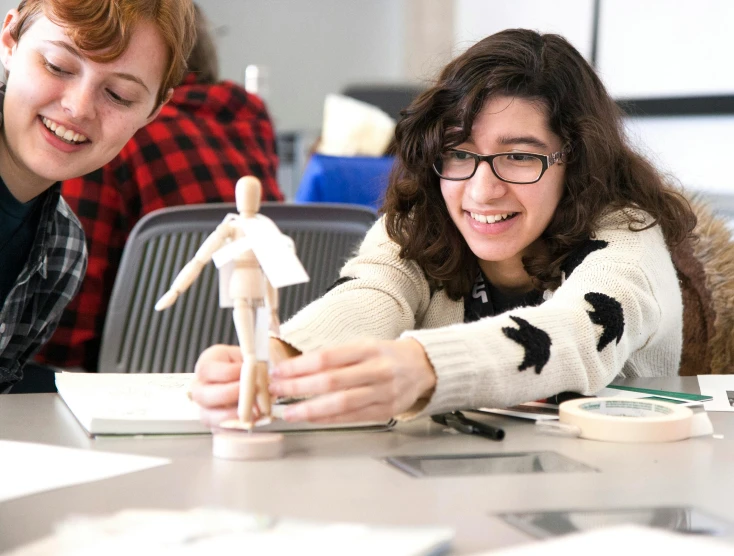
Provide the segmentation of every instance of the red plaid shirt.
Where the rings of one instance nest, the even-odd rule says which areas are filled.
[[[224,82],[215,85],[195,84],[191,75],[174,92],[173,97],[153,122],[137,132],[113,161],[93,173],[63,183],[62,194],[81,222],[86,235],[89,254],[88,270],[80,291],[64,312],[56,332],[36,358],[40,362],[65,367],[81,367],[96,372],[103,326],[110,296],[125,242],[133,226],[147,213],[168,206],[214,202],[234,202],[236,179],[246,175],[256,175],[263,184],[263,200],[283,200],[276,181],[277,160],[273,127],[263,102],[234,83]]]

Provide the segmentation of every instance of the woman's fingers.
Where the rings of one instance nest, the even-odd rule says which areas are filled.
[[[333,348],[325,348],[282,361],[273,369],[271,376],[275,378],[290,378],[317,373],[330,369],[339,368],[354,364],[375,355],[377,343],[373,341],[366,341]]]
[[[204,350],[199,357],[195,367],[212,362],[233,363],[242,362],[242,356],[240,347],[232,345],[217,344],[217,345],[211,346]]]
[[[409,408],[421,394],[435,385],[435,376],[421,345],[412,340],[401,341],[368,341],[315,351],[282,361],[276,366],[270,377],[270,393],[278,397],[310,397],[311,399],[288,406],[284,412],[285,420],[338,423],[387,419]],[[205,410],[214,412],[206,416],[211,423],[222,416],[215,411],[227,411],[231,416],[237,405],[242,358],[238,346],[212,346],[202,353],[196,366],[196,378],[192,386],[192,398]],[[287,346],[271,342],[271,351]]]
[[[277,396],[294,397],[313,396],[382,382],[388,378],[388,374],[375,360],[368,360],[358,364],[312,374],[303,375],[288,379],[271,378],[270,387],[270,393]]]
[[[194,402],[205,408],[224,408],[237,405],[239,394],[239,380],[222,383],[202,383],[197,379],[192,383],[191,390],[191,397]]]
[[[240,349],[236,346],[216,345],[205,350],[200,356],[195,367],[195,378],[191,387],[191,397],[204,411],[225,409],[229,412],[232,407],[236,407],[239,393],[239,379],[242,361]],[[211,418],[207,416],[207,422],[211,422]]]
[[[212,409],[200,408],[200,419],[205,425],[214,426],[224,421],[238,418],[237,415],[236,408],[228,409]]]
[[[224,383],[238,380],[242,363],[241,349],[237,346],[215,345],[205,350],[199,357],[195,366],[195,371],[197,380],[203,383]]]
[[[271,377],[270,390],[273,395],[292,397],[311,397],[311,399],[289,406],[284,413],[285,420],[338,423],[368,420],[381,420],[389,418],[411,407],[420,395],[435,385],[435,376],[422,347],[415,340],[403,341],[371,341],[311,352],[281,364],[278,373]]]
[[[190,398],[201,407],[201,419],[206,423],[212,425],[227,419],[237,419],[236,411],[240,390],[239,382],[242,365],[242,357],[240,348],[236,346],[217,345],[209,348],[201,354],[195,368],[195,378],[191,385]],[[252,416],[255,420],[260,417],[262,413],[255,403]]]
[[[381,389],[372,385],[364,387],[324,394],[309,400],[290,405],[284,409],[284,419],[288,421],[323,421],[358,412],[371,405],[381,402],[384,397]]]
[[[354,423],[377,422],[386,422],[391,419],[393,415],[389,405],[383,404],[373,404],[354,411],[343,414],[327,417],[320,419],[313,419],[309,422],[316,424],[343,424]]]

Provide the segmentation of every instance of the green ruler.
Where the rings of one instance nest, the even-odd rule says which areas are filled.
[[[660,390],[635,387],[613,384],[606,386],[612,389],[647,394],[651,396],[659,397],[662,399],[669,398],[691,402],[701,402],[713,400],[712,396]]]

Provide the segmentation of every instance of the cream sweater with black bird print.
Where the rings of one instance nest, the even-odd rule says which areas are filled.
[[[303,352],[367,338],[381,339],[414,338],[423,346],[438,379],[431,397],[415,405],[403,418],[478,407],[504,407],[569,391],[593,395],[617,377],[656,377],[677,375],[682,349],[682,299],[676,272],[659,225],[643,231],[630,231],[627,216],[620,210],[603,217],[594,236],[565,263],[563,284],[554,291],[545,291],[541,305],[514,309],[470,323],[464,323],[464,300],[449,300],[444,290],[432,291],[422,270],[414,261],[399,259],[399,247],[387,235],[382,218],[368,233],[356,256],[343,266],[340,284],[302,310],[282,326],[280,338]],[[634,216],[650,220],[650,216],[635,210]]]

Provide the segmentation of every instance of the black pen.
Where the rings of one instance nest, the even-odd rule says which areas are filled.
[[[498,441],[504,439],[505,433],[503,429],[484,423],[467,418],[459,411],[432,416],[432,420],[465,434],[472,434]]]

